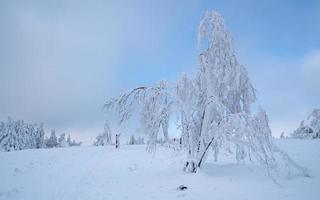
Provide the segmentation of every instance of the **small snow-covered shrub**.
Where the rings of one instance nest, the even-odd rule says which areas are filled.
[[[104,127],[104,131],[101,135],[100,133],[96,138],[95,143],[94,141],[94,146],[100,146],[111,145],[112,143],[112,133],[108,122],[106,122]]]
[[[306,120],[301,121],[300,125],[291,135],[292,138],[303,139],[319,139],[320,137],[320,109],[314,109],[312,113],[310,114]]]

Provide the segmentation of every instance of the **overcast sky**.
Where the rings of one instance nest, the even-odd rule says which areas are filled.
[[[197,55],[196,40],[198,24],[205,11],[214,9],[221,13],[234,38],[238,60],[247,67],[254,86],[258,91],[258,100],[254,107],[262,106],[268,113],[273,134],[277,136],[283,131],[289,133],[298,126],[300,121],[310,113],[313,108],[320,107],[320,0],[265,0],[261,1],[245,0],[230,1],[226,0],[163,0],[159,1],[141,0],[70,1],[28,0],[0,0],[0,120],[5,120],[7,116],[33,123],[44,122],[47,130],[55,128],[59,132],[67,132],[89,144],[103,128],[104,120],[109,117],[102,110],[103,103],[108,99],[131,87],[145,84],[149,85],[164,79],[173,84],[183,72],[193,75],[197,69]]]

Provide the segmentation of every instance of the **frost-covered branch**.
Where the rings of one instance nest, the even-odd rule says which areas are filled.
[[[147,151],[155,151],[157,136],[160,130],[161,126],[166,139],[168,139],[168,133],[170,113],[170,107],[172,103],[169,99],[169,94],[167,90],[167,83],[164,81],[160,81],[160,83],[154,86],[150,87],[138,87],[128,91],[121,95],[117,98],[113,98],[105,104],[105,108],[108,110],[114,109],[120,116],[120,123],[122,123],[130,118],[134,108],[133,106],[136,105],[135,108],[140,107],[140,125],[148,140],[147,143]]]
[[[130,118],[132,111],[132,106],[142,100],[146,95],[146,90],[149,88],[147,87],[141,86],[143,87],[137,87],[126,92],[121,95],[117,98],[113,98],[105,103],[104,107],[106,110],[115,109],[119,115],[120,119],[119,123],[122,123]]]

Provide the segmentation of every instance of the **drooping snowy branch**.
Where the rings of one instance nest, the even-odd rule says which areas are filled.
[[[137,87],[126,92],[121,95],[117,98],[113,98],[105,103],[104,107],[108,110],[113,109],[115,109],[119,115],[120,119],[120,123],[122,123],[130,118],[132,113],[134,104],[139,103],[146,95],[147,87],[141,86],[143,87]]]
[[[160,81],[160,83],[154,86],[150,87],[138,87],[131,90],[121,95],[117,98],[112,99],[105,104],[105,108],[108,110],[112,109],[116,110],[120,117],[120,123],[122,123],[131,117],[133,110],[133,106],[136,105],[136,107],[141,106],[140,115],[140,125],[148,140],[147,143],[147,151],[154,151],[156,146],[157,135],[161,127],[162,127],[165,138],[168,139],[168,133],[171,101],[169,99],[169,94],[167,90],[167,83],[164,81]]]

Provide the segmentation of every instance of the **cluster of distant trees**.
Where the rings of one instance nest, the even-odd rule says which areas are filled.
[[[43,123],[39,124],[29,124],[20,119],[16,121],[9,117],[6,121],[0,121],[0,151],[11,151],[29,149],[49,148],[58,147],[77,146],[81,145],[81,142],[77,142],[71,139],[70,134],[66,139],[66,134],[64,133],[59,136],[59,138],[55,135],[55,131],[53,130],[49,138],[45,137],[44,127]]]
[[[60,134],[60,136],[58,137],[56,136],[55,131],[56,130],[52,130],[49,139],[47,136],[44,140],[44,144],[46,148],[64,147],[79,146],[83,143],[81,142],[77,142],[73,139],[72,141],[69,133],[67,139],[65,133]]]
[[[120,134],[116,134],[115,137],[115,144],[112,139],[113,135],[108,122],[106,120],[103,133],[98,135],[95,140],[93,144],[95,146],[103,146],[116,144],[114,145],[119,146],[120,140]],[[134,135],[131,135],[128,141],[127,142],[128,145],[145,144],[144,139],[144,138],[140,136],[136,138]]]
[[[140,136],[138,137],[133,136],[135,135],[131,135],[129,140],[127,144],[130,145],[136,145],[145,144],[144,139],[145,138]]]
[[[80,146],[83,142],[78,142],[71,138],[70,134],[63,133],[59,135],[57,135],[55,130],[52,130],[49,136],[46,136],[43,123],[37,124],[31,124],[27,123],[22,120],[15,120],[9,117],[6,121],[0,121],[0,151],[12,151],[29,149],[52,148]],[[104,132],[96,137],[94,144],[96,146],[101,146],[110,145],[114,144],[112,140],[112,133],[108,122],[106,122],[104,128]],[[127,143],[127,144],[131,145],[140,144],[144,144],[144,137],[136,137],[132,135]],[[120,143],[119,138],[120,134],[118,134],[118,143]]]

